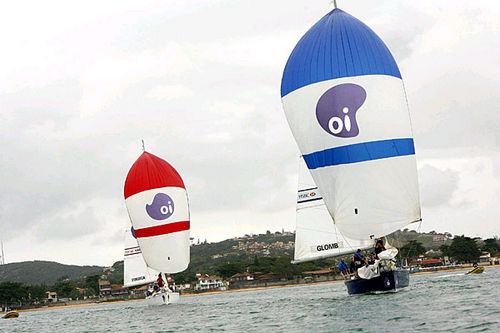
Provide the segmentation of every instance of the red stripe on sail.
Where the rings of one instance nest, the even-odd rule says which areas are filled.
[[[190,221],[184,221],[172,223],[156,226],[138,229],[135,229],[136,236],[139,238],[156,236],[178,232],[188,230],[190,229]]]

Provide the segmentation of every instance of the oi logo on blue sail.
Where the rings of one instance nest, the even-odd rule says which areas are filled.
[[[333,136],[347,138],[356,136],[360,133],[356,118],[356,113],[365,101],[367,95],[365,89],[356,84],[347,83],[335,86],[327,90],[319,99],[316,108],[316,117],[320,125],[325,131]]]

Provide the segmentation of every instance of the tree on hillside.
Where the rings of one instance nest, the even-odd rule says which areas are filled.
[[[249,271],[253,273],[254,272],[261,272],[265,274],[266,274],[272,271],[272,266],[277,259],[276,257],[254,257],[254,261],[249,267]]]
[[[498,252],[500,251],[500,246],[495,238],[492,238],[484,240],[484,244],[482,248],[482,250],[488,252],[493,256]]]
[[[69,297],[74,300],[75,300],[79,299],[82,295],[79,290],[75,288],[76,289],[74,289],[69,293]]]
[[[439,247],[439,248],[443,255],[444,256],[452,257],[451,256],[450,249],[450,245],[444,244]]]
[[[71,293],[76,289],[76,285],[73,282],[69,281],[62,281],[60,282],[56,282],[54,286],[54,289],[58,296],[59,297],[63,297],[63,298],[67,297],[71,297]]]
[[[32,301],[38,301],[38,302],[43,300],[46,299],[46,293],[47,289],[46,285],[42,284],[43,285],[31,285],[27,287],[28,289],[29,294]]]
[[[404,245],[400,248],[400,252],[401,258],[413,258],[425,253],[426,249],[423,247],[422,243],[416,240],[410,240],[409,242]]]
[[[23,283],[17,282],[0,282],[0,305],[6,304],[10,304],[14,302],[22,302],[27,300],[29,294],[28,289]]]
[[[98,275],[90,275],[92,276],[87,276],[85,279],[85,285],[84,283],[85,288],[87,288],[92,295],[98,295],[99,289],[99,283],[98,283],[100,276]]]
[[[475,241],[469,237],[461,236],[455,236],[449,248],[449,253],[452,258],[461,262],[471,262],[479,260],[480,252],[477,245]]]
[[[175,273],[177,274],[172,274],[172,277],[177,285],[189,283],[196,281],[196,277],[195,274],[189,271],[183,271],[185,272]]]
[[[243,263],[239,262],[233,262],[229,263],[226,263],[221,265],[217,267],[217,272],[224,278],[228,278],[235,274],[239,273],[243,273],[245,271],[245,267]]]
[[[285,257],[279,257],[273,264],[271,267],[271,271],[278,274],[281,278],[291,279],[295,276],[301,273],[300,269],[301,268],[296,265],[291,264],[290,259],[291,258]]]

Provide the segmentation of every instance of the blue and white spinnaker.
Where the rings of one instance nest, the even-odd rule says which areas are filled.
[[[412,222],[419,220],[421,216],[414,145],[408,109],[401,74],[393,57],[385,44],[368,26],[340,9],[334,9],[317,22],[300,40],[291,54],[284,70],[281,88],[282,101],[287,119],[300,150],[336,226],[344,236],[358,240],[365,240],[386,235]]]

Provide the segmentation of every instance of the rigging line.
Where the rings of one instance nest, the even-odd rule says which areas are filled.
[[[422,221],[422,219],[420,219],[413,222],[419,222],[419,224],[416,231],[419,235],[420,233]],[[406,258],[409,259],[413,249],[412,249],[411,245],[408,250],[408,252]],[[415,252],[416,254],[416,245],[415,243],[418,242],[418,240],[416,239],[413,240],[415,241],[414,245]],[[411,241],[412,240],[408,241],[411,242]],[[402,255],[401,256],[402,258]]]
[[[403,87],[404,94],[407,107],[408,117],[409,117],[410,127],[412,135],[413,137],[413,128],[410,111],[409,103],[406,90],[405,83],[402,77],[401,79]]]

